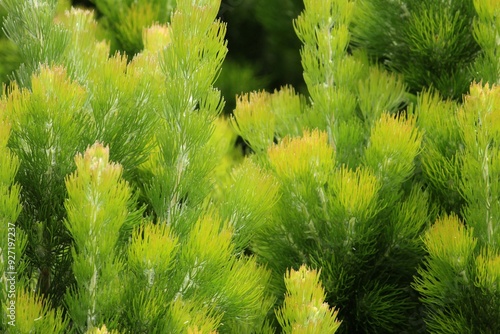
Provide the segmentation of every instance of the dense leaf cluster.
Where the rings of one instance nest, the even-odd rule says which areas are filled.
[[[16,68],[0,99],[0,302],[2,306],[1,331],[12,333],[334,333],[498,333],[500,329],[500,87],[500,10],[495,1],[325,0],[250,2],[263,28],[269,49],[282,50],[266,63],[287,66],[295,61],[282,44],[298,40],[293,50],[300,59],[306,88],[283,86],[273,92],[257,91],[238,94],[230,118],[223,117],[225,101],[215,83],[229,86],[246,78],[255,85],[257,69],[234,59],[223,65],[233,36],[226,40],[226,24],[218,18],[237,8],[217,0],[139,1],[95,0],[96,13],[71,7],[62,0],[0,0],[5,16],[3,28],[16,54],[11,67]],[[236,144],[239,137],[249,149],[242,153]]]

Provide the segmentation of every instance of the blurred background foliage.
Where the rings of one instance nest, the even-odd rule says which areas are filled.
[[[366,52],[371,62],[380,64],[390,71],[402,74],[411,93],[417,94],[424,88],[434,88],[445,98],[460,100],[467,91],[471,81],[487,80],[477,69],[475,62],[481,55],[481,48],[475,40],[473,30],[476,14],[472,1],[454,1],[445,6],[429,1],[416,1],[364,0],[357,3],[353,21],[349,29],[351,34],[350,52],[360,49]],[[229,114],[234,110],[236,95],[260,89],[271,91],[290,84],[297,92],[308,95],[303,78],[299,49],[301,44],[295,33],[292,22],[304,8],[302,0],[222,0],[218,17],[227,24],[228,55],[216,84],[226,101],[225,113]],[[59,0],[61,12],[71,5],[95,10],[96,17],[100,23],[100,32],[111,44],[111,53],[118,51],[126,53],[130,59],[143,48],[142,28],[156,22],[163,23],[167,22],[176,0],[113,1],[109,0]],[[20,65],[15,48],[0,32],[0,82],[8,82],[10,73]],[[0,7],[0,19],[5,14]]]
[[[8,82],[8,75],[13,71],[19,66],[19,58],[17,54],[17,50],[15,44],[6,38],[5,34],[2,29],[0,32],[0,83],[4,83]],[[2,23],[7,14],[4,8],[0,5],[0,19]]]
[[[293,29],[292,22],[304,8],[301,0],[270,1],[260,0],[222,0],[218,17],[228,25],[227,38],[229,51],[216,85],[221,91],[226,101],[225,114],[230,113],[235,108],[235,95],[259,89],[271,91],[285,85],[293,85],[300,93],[305,93],[305,85],[303,81],[299,50],[300,42]],[[95,10],[97,18],[101,24],[101,34],[111,42],[111,52],[121,51],[126,53],[130,58],[143,48],[142,37],[142,27],[150,25],[155,22],[164,23],[169,20],[169,15],[164,15],[175,5],[175,1],[119,1],[121,10],[108,11],[109,5],[117,1],[97,0],[60,0],[60,10],[63,11],[71,6]],[[14,44],[7,40],[2,30],[0,34],[0,83],[8,83],[10,74],[20,65]],[[140,18],[132,17],[132,6],[140,6],[143,2]],[[6,12],[0,7],[0,17],[2,21]],[[163,7],[156,9],[156,3],[161,3]],[[121,18],[112,18],[113,15]]]

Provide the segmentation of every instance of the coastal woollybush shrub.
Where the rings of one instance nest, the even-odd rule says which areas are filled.
[[[271,45],[279,45],[280,35],[289,33],[274,26],[300,7],[301,13],[288,23],[299,41],[296,57],[300,57],[306,90],[288,85],[271,92],[255,91],[239,94],[229,118],[223,116],[225,99],[214,85],[223,68],[228,49],[225,23],[218,18],[223,4],[218,0],[138,1],[95,0],[98,14],[55,0],[0,0],[6,14],[2,25],[19,62],[0,98],[0,269],[1,333],[500,333],[500,58],[500,9],[494,0],[468,1],[306,0],[301,4],[287,0],[289,11],[273,23],[271,12],[279,15],[277,1],[254,3]],[[237,81],[239,67],[231,65],[226,75]],[[246,143],[246,152],[239,151],[238,138]],[[253,78],[246,66],[241,78]]]

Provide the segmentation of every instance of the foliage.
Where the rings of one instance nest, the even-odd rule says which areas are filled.
[[[219,0],[137,1],[95,0],[95,13],[55,0],[0,0],[1,7],[8,13],[2,24],[19,63],[0,99],[0,300],[3,310],[1,332],[80,333],[401,333],[497,333],[500,292],[499,165],[500,59],[499,55],[500,15],[494,1],[417,1],[361,0],[249,1],[230,8]],[[267,60],[250,66],[241,55],[222,65],[231,46],[244,44],[251,34],[268,46],[251,54]],[[226,41],[227,25],[216,17],[227,17],[229,24],[259,26],[258,31],[230,32]],[[237,94],[231,116],[224,118],[225,94]],[[295,67],[300,57],[306,89],[297,82]],[[256,89],[263,85],[279,86],[282,81],[295,83],[270,91]],[[257,15],[253,23],[242,15],[242,8]]]
[[[473,86],[463,105],[441,98],[436,92],[424,91],[415,98],[408,93],[415,90],[407,76],[388,72],[379,65],[371,63],[370,48],[360,49],[356,39],[358,4],[348,1],[305,1],[305,9],[295,22],[295,29],[304,46],[301,51],[304,76],[311,99],[311,105],[292,103],[303,99],[287,88],[272,93],[254,93],[240,97],[234,113],[236,128],[255,153],[254,159],[279,181],[279,196],[275,219],[256,237],[252,250],[276,273],[275,285],[284,291],[280,277],[287,267],[297,268],[303,263],[321,269],[328,302],[338,308],[342,325],[338,330],[346,332],[418,332],[424,330],[416,294],[412,291],[414,276],[433,277],[434,273],[419,269],[426,254],[421,235],[439,212],[454,212],[467,216],[467,225],[471,228],[478,224],[484,232],[476,232],[479,238],[490,238],[485,244],[495,247],[496,229],[494,194],[494,158],[489,159],[493,145],[496,89],[484,89],[479,85]],[[426,301],[426,290],[417,289],[429,315],[440,308]],[[481,310],[481,317],[497,314],[498,305],[494,302]],[[424,317],[432,331],[441,331],[443,327],[434,327],[431,318]],[[278,96],[290,96],[286,103],[277,104]],[[478,123],[485,127],[483,141],[479,135]],[[352,51],[349,30],[352,26],[354,43]],[[456,307],[464,307],[464,300],[456,301]],[[478,318],[471,315],[468,321],[475,322]],[[495,332],[493,328],[485,328],[484,332]],[[464,117],[471,120],[462,126]],[[375,43],[381,39],[366,38]],[[466,328],[457,323],[455,328]],[[496,300],[490,292],[487,297]]]
[[[282,308],[277,311],[277,315],[284,332],[289,333],[297,332],[304,333],[335,333],[341,323],[336,320],[337,312],[328,308],[328,304],[323,302],[324,298],[324,292],[319,282],[319,275],[315,270],[311,271],[302,265],[298,271],[290,270],[285,277],[285,283],[287,286],[287,294]]]
[[[420,1],[407,0],[401,1],[379,0],[363,0],[356,4],[352,30],[354,45],[367,51],[368,55],[376,59],[395,72],[404,74],[405,80],[413,92],[419,91],[424,87],[435,87],[444,97],[459,98],[466,92],[471,81],[485,79],[473,70],[476,57],[481,54],[479,45],[474,36],[474,23],[476,14],[474,8],[473,1],[466,0],[448,1],[432,1],[428,0]]]
[[[500,276],[498,264],[500,260],[497,250],[487,247],[482,248],[478,247],[477,239],[473,237],[473,228],[466,229],[455,215],[440,218],[430,230],[425,234],[425,243],[428,254],[425,264],[419,271],[420,275],[415,282],[415,289],[423,294],[422,302],[427,306],[426,320],[430,332],[453,333],[459,332],[470,333],[494,333],[498,331],[500,324],[498,318],[495,314],[500,308],[500,301],[498,287]]]
[[[109,30],[108,35],[112,42],[112,50],[123,50],[131,57],[143,49],[142,31],[144,27],[150,26],[154,23],[167,23],[176,5],[176,0],[156,0],[150,1],[146,0],[138,1],[134,1],[94,0],[95,6],[101,15],[100,22],[105,30]]]
[[[297,50],[300,46],[300,42],[294,32],[292,21],[302,10],[303,4],[301,0],[223,0],[219,12],[219,17],[228,24],[228,31],[227,36],[229,52],[220,77],[216,84],[222,91],[227,102],[225,113],[231,113],[235,106],[235,94],[241,94],[260,89],[273,90],[285,85],[291,85],[301,92],[305,90],[300,63],[300,56]]]
[[[96,39],[98,28],[90,12],[74,9],[56,17],[55,2],[39,2],[41,11],[25,9],[34,5],[28,1],[2,3],[12,14],[7,20],[9,37],[15,41],[24,39],[24,57],[32,62],[17,71],[18,80],[2,96],[2,148],[2,159],[7,159],[3,195],[10,203],[2,225],[7,233],[8,223],[15,224],[19,230],[16,242],[16,328],[21,330],[33,322],[34,318],[20,316],[31,307],[47,321],[45,333],[61,328],[83,333],[100,330],[141,332],[188,331],[251,332],[261,329],[273,303],[273,296],[267,292],[269,272],[256,264],[255,258],[239,255],[233,242],[234,228],[221,219],[208,200],[218,157],[225,153],[211,130],[223,105],[219,92],[212,87],[226,52],[224,39],[225,25],[214,20],[218,9],[217,2],[203,4],[179,3],[169,26],[154,26],[144,32],[145,50],[129,62],[120,53],[109,57],[109,45]],[[35,29],[42,39],[50,40],[50,46],[28,37],[29,29]],[[12,298],[3,293],[2,304],[5,308]],[[9,329],[8,318],[3,318],[2,329]],[[24,289],[32,291],[22,304]],[[23,207],[21,216],[15,221],[20,210],[19,201]],[[198,45],[194,52],[190,45]],[[38,56],[28,57],[34,51]]]
[[[0,35],[0,83],[4,83],[8,82],[8,75],[19,66],[16,47],[14,43],[7,39],[3,31]],[[7,14],[4,8],[0,6],[0,22],[3,22]]]

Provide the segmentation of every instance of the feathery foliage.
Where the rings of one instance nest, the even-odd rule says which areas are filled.
[[[257,14],[269,50],[252,52],[269,55],[265,64],[247,65],[239,59],[223,64],[238,32],[230,32],[231,42],[226,41],[227,25],[220,20],[229,5],[218,0],[136,1],[95,0],[95,12],[70,7],[68,0],[0,0],[6,15],[1,23],[13,51],[10,65],[18,64],[0,98],[0,297],[3,312],[0,331],[12,333],[403,333],[498,333],[500,304],[499,159],[500,113],[499,9],[495,1],[327,0],[240,2],[241,8]],[[306,87],[286,85],[271,91],[242,92],[235,100],[233,115],[223,118],[225,99],[215,87],[217,80],[227,93],[290,80],[297,83],[293,67],[286,78],[277,76],[300,59]],[[271,63],[276,73],[258,77]],[[232,17],[229,27],[241,18]]]

